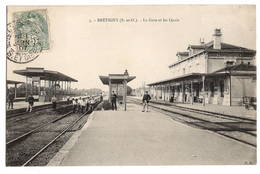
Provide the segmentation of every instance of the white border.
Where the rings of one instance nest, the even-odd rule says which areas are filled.
[[[173,1],[169,0],[151,0],[147,1],[143,0],[140,1],[136,0],[112,0],[108,1],[102,0],[72,0],[74,1],[57,0],[2,0],[0,6],[0,34],[1,38],[0,45],[0,56],[1,54],[0,63],[1,67],[0,68],[1,89],[0,98],[1,98],[0,103],[1,108],[0,121],[0,135],[1,139],[0,152],[1,173],[17,173],[21,174],[36,173],[69,173],[67,174],[76,173],[113,173],[144,173],[186,173],[190,173],[192,174],[197,173],[204,174],[234,173],[238,174],[253,173],[259,173],[259,163],[255,166],[156,166],[142,167],[138,166],[128,167],[63,167],[37,167],[23,168],[5,167],[5,99],[5,86],[6,70],[5,47],[5,37],[6,15],[6,6],[9,5],[74,5],[159,5],[182,4],[256,4],[257,20],[259,16],[258,5],[257,0],[192,0],[177,0]],[[259,38],[257,32],[257,49],[255,50],[259,51]],[[259,28],[259,22],[257,22],[257,27],[256,32]],[[259,79],[257,82],[257,87],[259,87]],[[259,137],[257,142],[259,145]],[[259,155],[257,155],[257,159],[259,159]],[[259,71],[257,67],[258,74],[259,76]],[[258,92],[257,94],[258,98],[259,96]],[[258,52],[257,53],[257,59],[258,57]],[[259,122],[258,127],[259,129]]]

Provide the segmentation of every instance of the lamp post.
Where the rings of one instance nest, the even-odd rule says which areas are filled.
[[[125,70],[124,75],[124,79],[123,83],[124,87],[124,109],[126,112],[127,107],[126,109],[126,104],[127,90],[127,80],[129,76],[128,72],[129,71]]]

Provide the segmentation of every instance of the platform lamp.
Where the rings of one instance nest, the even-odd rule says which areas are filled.
[[[124,87],[124,109],[126,112],[126,104],[127,90],[127,79],[129,78],[129,74],[127,70],[127,68],[124,73],[124,79],[123,83]]]

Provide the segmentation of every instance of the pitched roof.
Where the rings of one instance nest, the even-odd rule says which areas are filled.
[[[195,54],[193,54],[189,56],[184,59],[178,61],[168,66],[170,68],[177,64],[178,64],[189,59],[193,57],[195,57],[205,52],[216,52],[233,53],[251,53],[255,54],[257,52],[254,50],[250,49],[225,43],[222,42],[221,45],[221,49],[214,49],[213,46],[213,41],[212,41],[205,44],[199,45],[189,45],[188,50],[189,48],[196,49],[200,49],[200,51]]]
[[[229,44],[222,42],[221,45],[221,50],[231,50],[235,51],[233,50],[247,51],[251,51],[255,52],[255,50],[253,50],[246,48],[230,44]],[[189,48],[196,49],[203,49],[207,50],[209,49],[213,49],[213,46],[214,42],[212,41],[209,42],[201,45],[189,45],[188,50]]]

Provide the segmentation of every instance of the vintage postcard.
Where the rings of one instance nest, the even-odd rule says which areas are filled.
[[[257,107],[256,90],[257,77],[256,68],[256,5],[111,5],[65,6],[12,6],[7,6],[6,41],[6,141],[5,166],[128,166],[225,165],[257,165],[257,140],[256,111]]]

